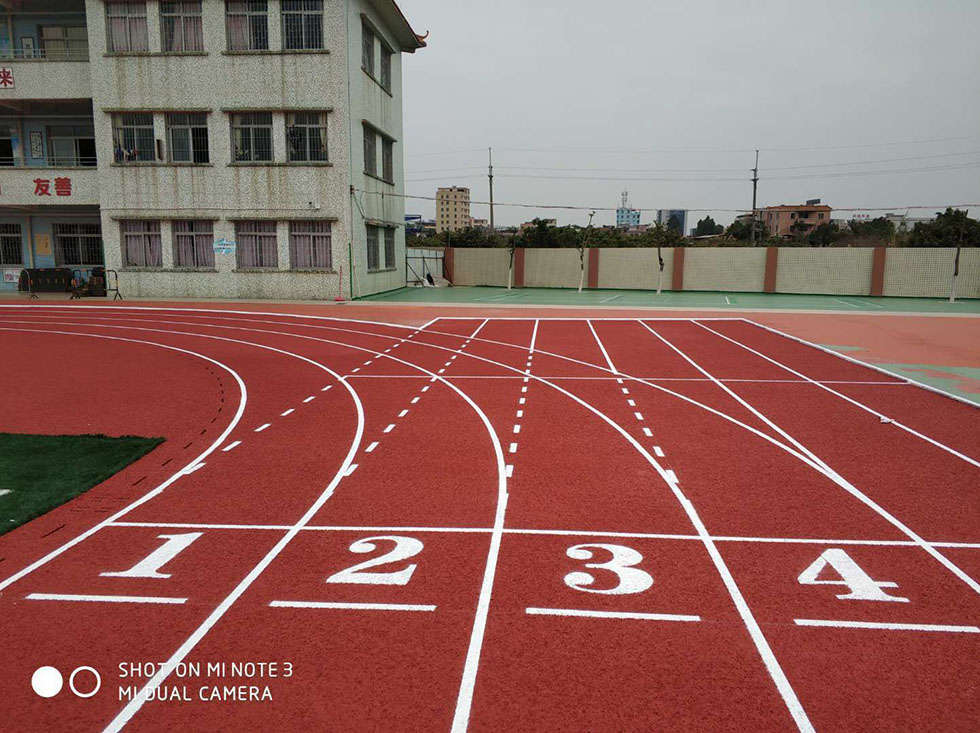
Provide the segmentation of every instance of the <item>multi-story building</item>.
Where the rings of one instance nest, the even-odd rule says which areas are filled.
[[[783,237],[804,236],[820,225],[830,221],[832,208],[827,205],[821,205],[818,199],[803,205],[781,205],[765,207],[760,210],[760,220],[765,226],[771,236]]]
[[[436,197],[436,232],[441,233],[445,231],[456,231],[467,228],[471,223],[470,208],[470,188],[456,186],[437,188]]]
[[[325,298],[373,293],[404,285],[404,211],[402,151],[402,54],[425,46],[392,0],[180,0],[0,0],[0,167],[0,232],[5,276],[20,267],[65,267],[85,274],[98,264],[117,271],[123,294],[138,296]]]
[[[621,196],[621,206],[616,209],[616,227],[619,228],[629,229],[639,226],[640,220],[640,210],[633,209],[628,206],[628,192],[624,191]]]
[[[662,225],[672,229],[683,235],[687,228],[688,211],[680,209],[670,210],[661,209],[657,211],[657,216],[656,221]]]

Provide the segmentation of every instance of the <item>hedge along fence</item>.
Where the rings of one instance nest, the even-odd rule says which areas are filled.
[[[912,248],[700,247],[662,249],[665,266],[662,283],[665,290],[678,290],[921,297],[948,297],[953,270],[955,248]],[[585,286],[592,288],[655,290],[658,277],[657,249],[650,248],[599,248],[587,250]],[[579,255],[576,248],[516,249],[514,286],[577,288],[580,276]],[[453,248],[447,259],[447,276],[456,285],[507,286],[510,254],[506,248]],[[969,247],[961,249],[957,297],[980,298],[980,248]]]

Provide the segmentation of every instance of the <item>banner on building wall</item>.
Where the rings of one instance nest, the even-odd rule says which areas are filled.
[[[29,138],[30,140],[30,157],[36,159],[40,159],[44,157],[44,153],[42,139],[42,135],[40,131],[35,130],[30,132]]]
[[[49,235],[40,233],[35,235],[35,254],[41,256],[49,256],[52,254],[51,239]]]
[[[21,270],[17,269],[7,269],[3,271],[3,282],[17,284],[19,280],[19,277]]]
[[[236,242],[221,238],[223,239],[216,240],[213,245],[214,254],[235,254],[236,250]]]

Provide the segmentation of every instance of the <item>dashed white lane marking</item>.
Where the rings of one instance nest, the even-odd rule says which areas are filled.
[[[430,385],[425,385],[421,390],[422,393],[426,392],[430,389]]]
[[[509,444],[509,452],[514,454],[517,450],[518,444],[515,442],[513,442]]]
[[[309,396],[303,400],[303,403],[308,403],[314,400],[316,396],[312,395],[310,396]]]
[[[295,411],[295,408],[289,408],[280,414],[281,418],[287,416]]]
[[[653,449],[654,451],[656,456],[661,458],[665,456],[664,452],[660,446],[654,446]]]
[[[333,385],[326,385],[320,390],[323,392],[327,391],[332,388],[330,387]]]
[[[384,433],[388,433],[395,428],[395,424],[389,424],[383,431]]]
[[[185,604],[188,598],[141,596],[105,595],[85,595],[50,593],[31,593],[25,597],[30,600],[97,602],[124,603],[176,604]]]
[[[624,395],[628,395],[630,394],[628,388],[624,387],[621,387],[621,390]]]
[[[344,475],[346,477],[352,475],[355,470],[357,469],[358,465],[359,464],[351,464],[348,468]]]
[[[652,432],[649,427],[643,427],[643,431],[645,436],[648,437],[652,437]]]
[[[206,462],[201,462],[192,466],[184,471],[184,475],[188,475],[198,470],[206,465]]]
[[[527,607],[525,613],[529,615],[542,615],[576,617],[637,620],[675,621],[684,622],[700,622],[702,617],[695,615],[625,612],[600,611],[572,609]]]
[[[526,393],[528,388],[526,387],[528,386],[524,386],[521,388],[521,392],[524,393]]]
[[[446,371],[445,368],[442,368],[438,370],[437,373],[440,374],[444,373]]]
[[[526,404],[526,398],[523,397],[519,399],[519,404],[523,405]]]
[[[415,396],[410,402],[410,404],[416,404],[419,402],[420,398],[419,396]]]
[[[316,601],[286,601],[274,600],[269,603],[270,607],[302,608],[319,609],[350,610],[402,611],[432,612],[436,610],[436,605],[409,604],[367,603],[322,602]]]
[[[678,480],[675,471],[670,469],[666,469],[664,473],[669,482],[676,484]]]
[[[398,415],[399,418],[401,418],[408,414],[409,410],[407,409],[402,409]]]
[[[377,441],[373,441],[365,450],[366,453],[370,453],[374,451],[374,449],[378,446],[379,442]]]
[[[800,626],[887,630],[937,632],[970,633],[980,633],[980,627],[932,624],[892,623],[833,620],[807,619],[794,619],[794,623]]]
[[[368,360],[363,363],[364,367],[365,366],[372,364],[372,360]]]
[[[518,423],[513,426],[513,433],[517,435],[520,431],[521,427]]]
[[[232,450],[239,445],[243,441],[237,440],[225,446],[222,450],[223,452],[227,452]]]
[[[511,464],[509,464],[505,466],[505,474],[507,478],[511,478],[513,475],[514,466]]]
[[[258,427],[253,431],[256,432],[261,432],[268,428],[271,424],[269,422]]]
[[[351,370],[352,373],[356,373],[361,370],[359,369],[362,367],[357,367]]]
[[[634,407],[637,405],[633,399],[628,399],[627,402],[629,406]]]
[[[639,412],[634,412],[634,414],[637,420],[641,421],[645,420],[644,419],[643,415]]]
[[[516,411],[516,417],[518,418],[522,418],[523,416],[523,410],[520,409]]]

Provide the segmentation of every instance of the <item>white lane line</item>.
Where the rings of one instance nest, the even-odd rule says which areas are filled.
[[[422,387],[421,392],[426,392],[430,389],[430,385],[427,385]]]
[[[408,409],[404,409],[399,412],[398,417],[401,418],[408,414],[409,410]]]
[[[388,433],[395,428],[395,424],[389,424],[383,431],[384,433]]]
[[[702,617],[695,615],[667,614],[656,613],[622,612],[601,611],[557,608],[550,608],[528,607],[525,613],[529,615],[539,615],[594,618],[638,620],[672,621],[685,622],[700,622]]]
[[[416,404],[419,402],[420,398],[419,396],[415,396],[410,402],[410,404]]]
[[[269,603],[269,607],[285,608],[329,609],[340,610],[364,610],[387,611],[423,612],[436,611],[437,605],[404,604],[388,603],[355,603],[333,602],[300,601],[274,600]]]
[[[442,368],[437,371],[438,374],[442,374],[445,372],[445,368]]]
[[[295,411],[295,408],[289,408],[280,414],[281,418],[289,415]]]
[[[363,363],[363,366],[367,366],[371,364],[372,364],[372,360],[369,359]]]
[[[643,427],[643,432],[646,437],[652,437],[652,432],[649,427]]]
[[[206,463],[202,461],[202,462],[196,464],[184,470],[184,475],[188,475],[204,467]]]
[[[352,373],[356,373],[360,371],[361,367],[357,367],[351,370]]]
[[[261,432],[265,430],[270,427],[271,423],[266,423],[254,429],[254,432]]]
[[[634,414],[635,418],[639,421],[643,421],[644,419],[642,413],[638,412],[634,412]]]
[[[511,478],[513,475],[514,466],[512,464],[508,464],[505,468],[505,474],[507,478]]]
[[[529,361],[533,356],[535,348],[539,324],[539,319],[535,319],[532,334],[531,340],[529,348]]]
[[[222,452],[228,452],[232,450],[236,447],[243,441],[237,440],[222,448]]]
[[[625,387],[621,387],[621,390],[624,395],[629,395],[630,393],[627,387],[623,386]]]
[[[660,446],[654,446],[653,449],[656,456],[661,458],[665,456],[664,452]]]
[[[366,453],[370,453],[374,451],[377,446],[379,445],[379,441],[373,441],[365,450]]]
[[[303,403],[308,403],[314,400],[316,396],[312,395],[310,396],[309,396],[303,400]]]
[[[974,626],[965,626],[934,624],[894,623],[855,621],[811,619],[794,619],[794,623],[799,626],[883,630],[966,633],[980,633],[980,627]]]
[[[29,600],[65,601],[72,602],[98,602],[121,603],[166,604],[177,605],[186,603],[188,598],[143,596],[103,595],[47,593],[31,593],[25,597]]]
[[[618,299],[623,297],[623,294],[619,294],[601,299],[599,303],[604,303],[611,302]]]
[[[522,397],[520,398],[519,399],[518,404],[522,405],[526,404],[526,398]]]
[[[513,442],[509,444],[509,453],[516,453],[518,446],[517,442]]]
[[[518,423],[513,426],[513,433],[517,435],[520,431],[521,427]]]
[[[610,370],[615,374],[619,373],[609,356],[603,344],[593,326],[591,318],[586,322],[596,341]],[[621,379],[618,383],[622,384]]]
[[[325,385],[321,390],[321,392],[325,392],[329,390],[329,388],[330,390],[332,385]]]
[[[678,480],[674,470],[669,469],[665,471],[668,480],[676,484]]]
[[[345,477],[352,475],[359,465],[355,463],[350,465],[344,474]]]
[[[630,407],[636,407],[636,403],[635,400],[631,399],[628,399],[627,402]]]

